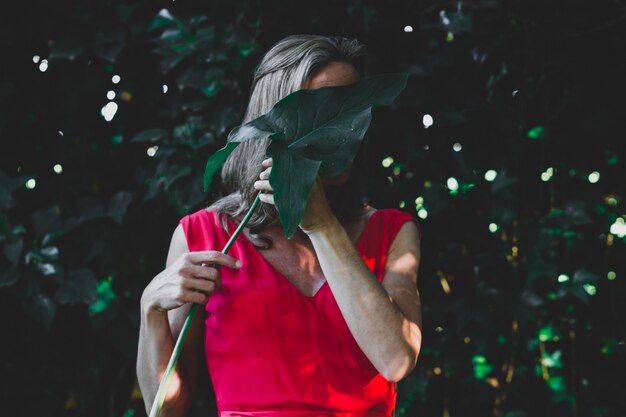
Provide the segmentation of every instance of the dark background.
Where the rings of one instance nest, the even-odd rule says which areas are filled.
[[[291,33],[312,33],[355,37],[369,46],[373,72],[410,72],[409,86],[391,108],[376,110],[371,131],[369,197],[373,207],[398,207],[422,219],[423,237],[419,287],[423,304],[423,345],[415,372],[397,385],[399,416],[582,416],[626,416],[625,349],[625,146],[626,2],[620,0],[574,1],[309,1],[61,1],[4,3],[0,15],[0,321],[0,414],[8,416],[142,416],[145,408],[135,381],[140,292],[164,266],[169,241],[179,218],[204,206],[212,197],[202,193],[201,179],[207,157],[224,144],[227,133],[242,120],[255,63],[274,42]],[[215,416],[215,400],[206,377],[192,416]],[[106,122],[100,111],[110,100],[119,106],[113,118]],[[430,114],[435,122],[426,129],[423,115]],[[484,178],[487,170],[498,172],[493,182]]]

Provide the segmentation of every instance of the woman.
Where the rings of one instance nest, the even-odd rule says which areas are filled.
[[[377,210],[363,203],[357,185],[360,155],[352,166],[336,177],[319,177],[312,190],[298,231],[290,241],[284,235],[275,208],[269,178],[273,160],[264,157],[268,141],[247,141],[238,146],[226,162],[221,175],[228,194],[210,207],[184,217],[174,232],[165,269],[152,280],[143,293],[137,372],[148,413],[191,302],[201,304],[208,314],[196,314],[188,334],[162,410],[162,416],[185,416],[194,396],[201,355],[205,354],[221,417],[250,416],[277,417],[332,416],[390,416],[395,405],[395,384],[414,369],[421,345],[421,310],[416,281],[420,255],[418,226],[412,217],[397,210]],[[265,113],[281,98],[298,89],[345,85],[357,81],[365,72],[365,48],[354,40],[297,34],[281,40],[267,52],[257,67],[245,123]],[[262,203],[227,256],[219,253],[259,191]]]

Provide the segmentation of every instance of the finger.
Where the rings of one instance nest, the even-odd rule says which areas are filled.
[[[273,192],[273,189],[270,184],[269,181],[256,181],[254,184],[254,188],[258,190]]]
[[[260,173],[259,178],[262,180],[268,180],[270,176],[271,170],[272,168],[270,167]]]
[[[217,251],[197,251],[195,252],[190,252],[184,255],[186,263],[199,265],[203,263],[211,265],[216,264],[225,266],[231,268],[237,269],[241,267],[241,262],[235,258]]]
[[[274,195],[269,193],[261,193],[259,197],[261,201],[266,203],[274,205],[275,204],[274,199]]]
[[[217,284],[213,281],[212,281],[190,277],[184,277],[181,283],[184,289],[189,290],[198,291],[203,293],[209,295],[213,293],[217,287]]]
[[[265,167],[271,167],[273,164],[273,160],[272,158],[268,158],[262,161],[262,166]]]
[[[183,293],[182,298],[185,302],[190,302],[202,305],[206,305],[208,301],[208,295],[201,292],[193,291],[189,290],[185,290]]]
[[[213,281],[217,281],[219,276],[217,269],[211,266],[200,266],[193,264],[189,264],[184,266],[179,270],[180,274],[186,277],[195,278],[199,278]]]

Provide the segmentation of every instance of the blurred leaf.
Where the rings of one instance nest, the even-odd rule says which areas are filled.
[[[181,25],[180,21],[172,16],[169,10],[165,9],[165,8],[160,10],[156,17],[151,21],[148,27],[149,31],[169,25],[175,23]]]
[[[540,329],[539,330],[537,336],[541,341],[550,341],[554,339],[555,338],[560,338],[560,334],[558,330],[554,326],[554,325],[550,323],[544,326]]]
[[[10,191],[4,188],[0,188],[0,210],[4,211],[5,210],[11,207],[14,203]]]
[[[569,292],[571,293],[578,298],[585,304],[589,304],[589,295],[584,289],[581,285],[571,285],[567,287]]]
[[[563,364],[561,360],[561,354],[562,354],[561,350],[557,350],[551,353],[544,353],[542,360],[543,365],[549,368],[554,368],[558,369],[563,367]]]
[[[107,309],[110,303],[117,298],[115,293],[112,288],[112,278],[107,278],[99,282],[96,289],[97,301],[89,305],[89,311],[90,315],[94,315],[102,312]]]
[[[593,283],[598,281],[599,277],[597,274],[595,274],[584,268],[579,268],[574,272],[573,279],[574,283]]]
[[[562,392],[565,391],[566,386],[564,378],[561,376],[551,376],[547,381],[548,385],[552,391]]]
[[[12,285],[18,281],[19,277],[19,272],[17,267],[13,266],[8,267],[0,270],[0,287],[8,286]]]
[[[56,274],[60,271],[55,263],[42,262],[38,262],[36,263],[37,269],[43,274],[41,275],[47,276]]]
[[[145,130],[134,136],[131,142],[157,142],[167,137],[168,133],[165,129],[155,128]]]
[[[205,96],[210,98],[216,95],[220,89],[222,85],[224,74],[224,70],[217,68],[212,68],[207,71],[204,76],[202,84],[202,92]]]
[[[14,265],[18,265],[22,253],[23,247],[23,242],[22,238],[17,240],[4,243],[4,251],[5,255],[10,262]]]
[[[97,301],[97,281],[91,270],[87,269],[80,269],[63,278],[63,285],[55,292],[55,299],[62,304],[87,303],[93,303]]]
[[[41,255],[46,259],[50,260],[54,260],[58,259],[58,255],[59,253],[58,248],[53,246],[48,246],[50,247],[45,247],[40,250]]]
[[[41,293],[39,293],[24,299],[22,306],[28,315],[35,320],[38,321],[47,326],[51,324],[56,314],[56,306],[53,300],[48,295]]]
[[[65,37],[53,43],[49,56],[49,59],[64,59],[73,60],[77,58],[83,52],[85,48],[85,44],[82,40],[75,37]]]
[[[127,191],[120,191],[114,195],[109,202],[108,213],[117,223],[122,224],[124,216],[125,216],[129,205],[133,199],[133,195]]]
[[[519,181],[518,178],[508,176],[505,169],[499,172],[492,184],[492,193],[497,193],[508,188]]]
[[[545,136],[545,130],[543,126],[536,126],[528,131],[527,134],[528,138],[535,139],[543,139]]]
[[[58,212],[58,208],[52,207],[46,210],[41,210],[36,212],[32,214],[31,219],[34,229],[35,237],[40,238],[44,235],[58,230],[61,226],[61,221]]]

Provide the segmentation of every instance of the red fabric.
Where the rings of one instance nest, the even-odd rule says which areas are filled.
[[[371,417],[390,416],[396,400],[395,385],[378,373],[354,340],[327,283],[312,297],[303,296],[290,282],[268,263],[259,251],[241,233],[228,254],[242,261],[243,267],[236,271],[224,267],[220,269],[223,286],[210,297],[206,305],[205,348],[208,369],[216,395],[218,411],[221,417],[310,417],[314,416]],[[365,263],[382,282],[387,251],[401,226],[407,221],[416,221],[411,215],[395,209],[380,209],[371,216],[356,245]],[[222,250],[230,236],[218,225],[216,213],[202,209],[181,219],[190,251]],[[236,224],[230,220],[230,231],[234,232]]]

